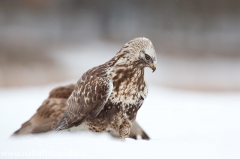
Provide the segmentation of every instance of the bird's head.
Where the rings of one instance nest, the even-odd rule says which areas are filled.
[[[122,55],[122,59],[118,62],[125,62],[129,61],[131,63],[138,63],[138,66],[143,67],[150,67],[153,71],[154,72],[156,70],[157,58],[152,42],[149,39],[142,37],[138,38],[136,38],[130,41],[123,46],[121,50],[121,51],[117,54]],[[124,60],[127,59],[127,61]]]

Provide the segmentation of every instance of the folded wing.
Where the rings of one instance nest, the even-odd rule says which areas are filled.
[[[71,128],[71,127],[80,125],[87,117],[93,118],[96,117],[103,108],[107,101],[112,91],[113,85],[111,81],[105,76],[101,77],[97,76],[92,76],[88,73],[83,75],[82,79],[79,80],[73,92],[69,98],[67,102],[68,106],[68,108],[58,123],[55,127],[55,130],[61,130]]]

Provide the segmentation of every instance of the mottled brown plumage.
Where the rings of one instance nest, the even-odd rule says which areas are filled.
[[[77,83],[71,95],[67,101],[68,108],[67,109],[62,117],[55,127],[56,130],[68,129],[74,127],[86,127],[94,132],[111,131],[115,132],[120,138],[125,138],[129,136],[132,125],[136,118],[137,112],[142,105],[144,100],[147,96],[148,90],[146,83],[144,80],[144,67],[151,67],[155,72],[157,61],[155,51],[151,41],[145,38],[136,38],[125,44],[121,50],[109,61],[102,65],[93,68],[84,73],[81,78]]]
[[[14,133],[14,135],[30,134],[41,133],[47,132],[53,130],[54,127],[59,120],[60,119],[67,108],[67,104],[66,102],[69,97],[73,91],[75,86],[74,84],[70,84],[72,85],[61,86],[54,89],[49,93],[49,96],[42,104],[38,109],[36,113],[32,116],[30,120],[29,120],[23,124],[22,124],[21,128]],[[149,138],[146,134],[136,122],[133,123],[133,128],[131,129],[131,133],[129,137],[134,138],[136,139],[138,135],[142,137],[142,139],[149,139]]]

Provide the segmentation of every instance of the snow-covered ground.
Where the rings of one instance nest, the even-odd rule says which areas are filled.
[[[169,78],[161,78],[170,72],[168,68],[175,70],[180,67],[185,70],[197,65],[182,65],[167,62],[163,59],[159,58],[158,69],[153,75],[150,70],[146,69],[146,81],[149,82],[149,94],[143,106],[138,113],[137,120],[150,137],[150,141],[126,139],[125,141],[114,139],[107,134],[97,134],[89,132],[67,133],[59,133],[53,132],[40,135],[32,135],[19,138],[14,138],[10,137],[13,132],[19,128],[21,124],[28,120],[36,111],[48,94],[51,89],[57,86],[76,82],[78,80],[69,81],[42,86],[11,88],[0,88],[0,158],[20,157],[25,158],[29,156],[33,156],[41,158],[95,158],[99,159],[114,158],[151,158],[174,159],[240,159],[240,92],[214,92],[210,93],[172,89],[158,85],[158,84]],[[107,61],[116,53],[121,46],[117,44],[108,45],[104,44],[95,43],[92,47],[85,47],[52,50],[52,57],[62,66],[61,69],[67,72],[67,75],[72,78],[79,78],[87,69]],[[189,76],[184,76],[190,72],[172,72],[172,76],[167,76],[172,80],[178,80],[182,76],[182,81],[189,82]],[[224,72],[229,72],[225,69],[220,76],[215,76],[219,79],[234,79],[232,83],[234,87],[239,85],[234,84],[238,80],[239,74],[232,76],[228,75],[224,76]],[[207,74],[202,74],[195,70],[192,70],[200,77],[208,77]],[[226,64],[216,68],[215,70],[220,70],[230,65]],[[213,80],[208,80],[222,85],[224,82]],[[234,69],[236,73],[238,67],[228,67]],[[209,74],[217,72],[212,69]],[[199,80],[193,79],[192,82],[196,83]],[[232,85],[230,80],[226,86]]]
[[[41,158],[95,158],[99,159],[112,158],[151,158],[174,159],[240,159],[240,93],[210,93],[187,91],[177,90],[161,87],[151,84],[149,94],[143,106],[138,113],[137,120],[152,139],[148,141],[127,139],[124,141],[118,139],[114,139],[107,134],[96,134],[88,132],[74,133],[57,133],[53,132],[41,135],[34,135],[18,138],[11,138],[10,136],[21,124],[27,120],[33,115],[44,99],[48,96],[49,90],[58,85],[72,83],[71,82],[58,83],[39,87],[5,88],[0,90],[0,158],[9,158],[14,157],[29,158],[29,156],[33,156]]]

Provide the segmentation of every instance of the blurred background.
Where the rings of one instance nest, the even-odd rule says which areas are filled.
[[[148,37],[153,43],[158,56],[158,63],[157,70],[153,75],[150,70],[146,70],[146,77],[148,82],[166,87],[206,91],[240,91],[240,1],[236,0],[206,0],[202,1],[196,0],[150,0],[146,1],[140,0],[122,1],[111,0],[0,0],[0,87],[14,87],[40,85],[70,80],[77,81],[85,71],[91,67],[101,64],[112,58],[126,42],[136,37]]]

